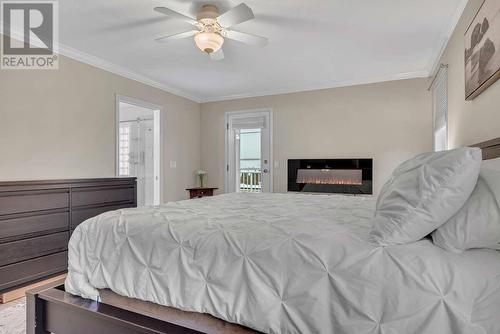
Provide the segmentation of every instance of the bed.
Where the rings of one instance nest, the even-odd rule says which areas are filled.
[[[494,320],[500,309],[500,253],[494,250],[472,250],[459,255],[444,251],[427,239],[407,245],[378,247],[367,240],[375,199],[360,197],[290,194],[229,194],[195,201],[182,201],[155,208],[118,210],[90,219],[76,229],[69,246],[69,271],[65,286],[58,283],[28,293],[28,333],[362,333],[500,333],[500,323]],[[500,139],[480,144],[485,158],[500,157]]]

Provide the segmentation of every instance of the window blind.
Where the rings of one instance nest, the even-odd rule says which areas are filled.
[[[266,128],[266,120],[265,116],[251,116],[247,117],[241,117],[233,118],[232,123],[232,128],[235,129],[261,129]]]

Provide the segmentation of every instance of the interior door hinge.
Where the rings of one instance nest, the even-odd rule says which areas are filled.
[[[229,171],[229,165],[226,165],[227,169],[226,167],[228,173]]]
[[[229,123],[226,124],[226,129],[229,130]]]

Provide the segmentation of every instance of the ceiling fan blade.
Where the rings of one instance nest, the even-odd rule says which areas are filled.
[[[176,19],[182,20],[191,24],[194,25],[198,24],[198,23],[196,19],[180,13],[165,7],[155,7],[154,10],[158,12],[173,18]]]
[[[221,15],[217,19],[221,26],[227,28],[247,21],[255,18],[252,9],[248,7],[245,3],[241,3],[241,4],[229,10]]]
[[[191,37],[195,35],[198,31],[192,30],[193,31],[189,31],[172,35],[159,37],[160,38],[155,38],[155,41],[161,43],[166,43],[175,40]]]
[[[217,51],[210,54],[210,58],[215,61],[223,60],[224,58],[224,54],[222,48]]]
[[[232,30],[228,30],[223,36],[249,45],[262,46],[266,46],[269,40],[265,37],[263,37],[247,33],[240,32]]]

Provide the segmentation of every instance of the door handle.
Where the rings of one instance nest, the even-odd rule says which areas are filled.
[[[264,173],[268,174],[267,173],[269,172],[268,169],[264,169],[263,172]]]

